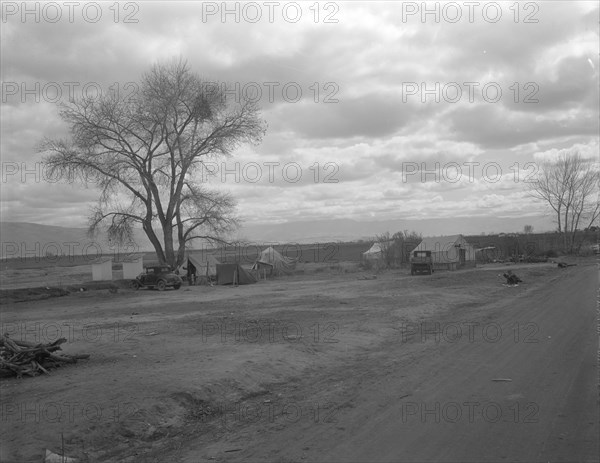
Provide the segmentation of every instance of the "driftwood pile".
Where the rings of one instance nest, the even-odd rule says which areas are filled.
[[[58,355],[54,353],[62,348],[59,346],[67,341],[65,338],[61,338],[51,343],[44,344],[10,339],[8,335],[4,334],[0,339],[0,376],[14,376],[21,377],[24,375],[35,376],[41,373],[50,374],[48,370],[62,365],[66,363],[75,363],[80,359],[85,359],[89,358],[89,354],[72,355]]]

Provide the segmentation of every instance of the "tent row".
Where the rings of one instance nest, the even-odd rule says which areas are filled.
[[[183,267],[187,274],[190,281],[195,282],[199,279],[214,281],[219,285],[234,284],[249,284],[268,276],[289,274],[294,272],[298,260],[284,256],[272,247],[268,247],[260,253],[250,270],[245,269],[237,263],[229,264],[222,264],[213,256],[209,254],[189,254]],[[476,250],[461,234],[456,235],[424,238],[410,253],[411,256],[415,251],[431,251],[434,270],[454,270],[475,265],[476,259]],[[362,254],[363,259],[378,264],[384,264],[384,246],[391,244],[375,242],[370,249]]]
[[[411,250],[410,255],[417,251],[431,251],[432,258],[434,269],[440,269],[455,270],[462,267],[475,266],[476,255],[475,248],[464,239],[463,235],[458,235],[424,238],[415,248]],[[383,249],[386,243],[375,242],[371,248],[362,254],[362,260],[382,264],[384,263],[384,253]]]
[[[191,253],[187,254],[183,265],[178,269],[180,274],[186,274],[191,283],[213,281],[220,285],[233,284],[249,284],[267,276],[292,274],[296,267],[297,260],[284,256],[270,246],[262,251],[254,263],[250,270],[246,270],[238,263],[222,263],[211,254],[203,253]],[[463,267],[475,265],[476,251],[472,245],[468,243],[462,235],[424,238],[420,244],[411,251],[411,255],[416,251],[431,251],[434,268],[453,270]],[[93,280],[112,280],[112,258],[102,258],[92,262],[92,272]],[[384,263],[384,248],[390,242],[375,242],[370,249],[362,254],[362,259],[380,265]],[[140,256],[123,260],[123,277],[132,279],[142,272],[143,258]]]
[[[218,285],[237,284],[248,284],[255,283],[258,278],[276,275],[289,274],[293,272],[296,267],[297,260],[286,257],[281,254],[272,247],[269,247],[262,251],[250,270],[246,270],[238,263],[220,263],[213,255],[207,254],[188,254],[184,263],[180,268],[180,273],[187,273],[188,280],[193,284],[200,281],[215,281]]]

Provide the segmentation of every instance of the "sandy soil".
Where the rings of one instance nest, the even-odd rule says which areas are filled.
[[[473,319],[483,319],[491,307],[518,299],[551,283],[574,268],[558,269],[552,264],[522,265],[516,272],[526,283],[514,288],[503,287],[496,267],[437,273],[431,276],[412,277],[404,270],[384,272],[371,280],[371,274],[352,272],[342,266],[327,267],[322,272],[301,274],[239,287],[198,286],[162,292],[146,290],[93,291],[57,298],[2,306],[2,329],[14,339],[47,342],[65,336],[64,353],[91,353],[91,359],[52,371],[52,376],[1,380],[2,435],[1,461],[39,462],[46,449],[88,462],[189,462],[257,458],[257,454],[244,453],[250,443],[292,428],[314,428],[316,423],[331,432],[354,432],[340,427],[336,417],[351,405],[346,398],[369,377],[377,378],[378,389],[386,391],[385,368],[400,362],[417,362],[428,348],[424,343],[407,343],[390,358],[389,343],[399,344],[422,321],[468,308]],[[301,453],[288,460],[275,453],[261,454],[259,460],[302,461]],[[285,447],[284,441],[273,441],[273,449]],[[382,395],[382,408],[389,395]]]

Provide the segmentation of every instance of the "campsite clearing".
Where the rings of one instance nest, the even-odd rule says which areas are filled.
[[[591,352],[594,361],[593,343],[580,353],[576,344],[594,334],[594,304],[572,307],[553,307],[547,291],[575,285],[578,297],[585,297],[596,270],[592,260],[562,270],[551,264],[518,266],[524,284],[514,288],[503,287],[494,266],[450,272],[436,272],[429,278],[415,279],[405,270],[382,272],[374,279],[359,279],[365,275],[351,266],[316,266],[309,272],[243,286],[192,286],[176,292],[90,291],[52,299],[2,305],[4,330],[14,339],[47,342],[65,336],[64,352],[86,352],[91,358],[51,371],[51,375],[1,381],[3,446],[0,461],[38,462],[47,449],[60,454],[64,437],[64,453],[82,462],[317,461],[359,461],[367,455],[356,452],[363,446],[376,459],[389,460],[400,451],[406,460],[455,461],[459,446],[447,447],[447,459],[439,458],[445,440],[452,442],[452,432],[469,424],[431,423],[410,422],[402,423],[402,406],[409,401],[421,406],[423,400],[498,402],[507,413],[519,404],[523,419],[531,402],[539,405],[538,421],[527,428],[537,439],[515,446],[507,461],[541,455],[549,458],[569,452],[583,460],[597,456],[597,427],[588,418],[598,407],[594,394],[578,385],[590,375],[565,369],[586,366]],[[478,461],[499,461],[507,451],[498,446],[502,439],[527,435],[522,426],[504,422],[478,424],[473,435],[481,439],[475,451]],[[542,363],[544,349],[550,349],[560,364]],[[439,436],[441,446],[418,444],[430,435]],[[561,441],[557,433],[577,434],[575,441]],[[403,425],[404,439],[394,437],[393,426]],[[511,378],[512,382],[494,382],[493,378]],[[569,406],[578,417],[573,422]],[[506,348],[506,358],[497,350]]]

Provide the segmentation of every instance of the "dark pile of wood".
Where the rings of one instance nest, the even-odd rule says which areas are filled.
[[[560,268],[566,268],[571,266],[575,266],[578,264],[570,264],[562,262],[560,262],[556,265]]]
[[[54,352],[61,350],[61,344],[66,342],[66,338],[61,338],[51,343],[44,344],[10,339],[8,335],[4,334],[0,339],[0,376],[14,376],[21,377],[24,375],[35,376],[41,373],[50,374],[48,370],[54,368],[58,367],[66,363],[75,363],[80,359],[85,359],[89,358],[89,354],[72,355],[59,355]]]

